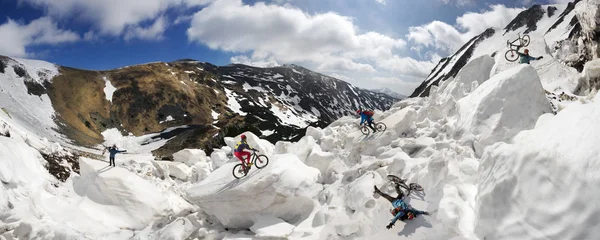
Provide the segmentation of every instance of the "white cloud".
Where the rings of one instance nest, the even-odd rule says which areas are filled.
[[[443,3],[448,4],[452,4],[454,3],[459,6],[463,6],[468,5],[474,3],[474,0],[441,0]]]
[[[276,61],[272,59],[254,59],[247,57],[249,56],[242,55],[238,55],[240,56],[235,56],[230,59],[231,63],[248,65],[250,66],[266,68],[267,67],[273,67],[280,66],[280,64]]]
[[[346,72],[350,71],[368,73],[372,73],[377,71],[369,64],[357,63],[351,60],[352,59],[337,57],[339,58],[330,58],[326,59],[318,66],[316,70],[322,72]]]
[[[152,25],[144,28],[144,27],[137,26],[128,28],[128,29],[124,36],[125,40],[129,40],[137,38],[143,40],[160,40],[163,38],[163,34],[166,29],[167,25],[165,17],[160,17],[156,19]]]
[[[434,47],[447,53],[453,52],[460,47],[466,42],[467,38],[464,34],[460,33],[456,28],[446,23],[439,21],[434,21],[424,25],[409,28],[409,32],[406,37],[411,41],[417,45],[422,45],[428,47]]]
[[[409,28],[409,33],[405,36],[415,45],[410,48],[418,51],[422,50],[421,46],[430,47],[443,51],[443,53],[448,54],[452,53],[462,46],[466,42],[473,37],[482,33],[486,29],[491,27],[496,28],[503,28],[520,12],[525,9],[519,8],[508,8],[503,5],[491,5],[489,10],[481,13],[468,12],[456,19],[457,26],[452,26],[446,23],[438,21],[434,21],[424,25]]]
[[[551,3],[560,4],[567,4],[574,1],[575,0],[550,0]]]
[[[205,44],[211,48],[237,53],[252,52],[252,59],[273,58],[283,62],[310,62],[319,65],[321,69],[327,69],[373,71],[372,67],[363,61],[376,61],[393,56],[393,52],[407,46],[405,41],[374,32],[359,33],[351,19],[331,12],[311,15],[305,13],[299,9],[288,6],[268,5],[261,2],[251,5],[245,5],[239,0],[221,0],[214,3],[195,14],[190,27],[187,32],[189,40]]]
[[[519,13],[526,9],[520,8],[508,8],[503,5],[491,5],[489,11],[478,13],[469,12],[461,16],[456,19],[456,23],[460,26],[461,29],[467,31],[465,34],[467,38],[471,38],[479,34],[480,34],[488,28],[492,27],[497,28],[503,28],[511,22]]]
[[[404,50],[407,45],[406,41],[376,32],[362,31],[354,24],[353,19],[331,12],[315,14],[309,14],[288,4],[282,6],[260,2],[253,5],[244,4],[241,0],[218,0],[195,14],[187,31],[189,41],[204,44],[213,49],[242,54],[231,58],[231,62],[259,66],[268,66],[273,63],[297,63],[332,76],[352,76],[351,81],[360,86],[372,83],[369,79],[378,74],[398,74],[423,79],[431,70],[433,63],[399,56],[398,52]]]
[[[53,45],[78,41],[81,37],[76,33],[68,30],[58,29],[57,24],[47,17],[43,17],[32,21],[28,24],[23,24],[15,21],[9,18],[8,21],[0,26],[0,48],[0,54],[17,57],[24,57],[28,56],[26,49],[27,47],[37,45]]]
[[[374,0],[377,2],[383,5],[386,5],[386,0]]]
[[[104,35],[119,36],[124,33],[130,28],[137,29],[132,31],[139,32],[139,24],[146,22],[156,22],[169,8],[204,6],[214,0],[110,0],[95,1],[89,0],[19,0],[19,2],[27,3],[35,7],[43,8],[51,17],[62,19],[69,19],[84,20],[90,22],[97,30],[99,34]],[[147,29],[151,31],[157,29]]]

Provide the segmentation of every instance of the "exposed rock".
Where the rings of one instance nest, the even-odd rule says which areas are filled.
[[[537,29],[537,22],[543,18],[545,12],[541,5],[533,5],[532,7],[518,14],[504,29],[506,34],[507,32],[516,30],[524,26],[527,26],[527,29],[522,33],[526,34]]]

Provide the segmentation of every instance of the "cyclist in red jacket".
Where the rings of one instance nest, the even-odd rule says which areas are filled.
[[[251,153],[243,150],[247,149],[255,151],[258,151],[255,149],[250,147],[247,142],[246,139],[247,139],[245,135],[243,134],[239,137],[241,137],[241,141],[237,143],[234,150],[234,154],[245,166],[250,167],[252,164],[250,159],[251,157]],[[243,157],[246,156],[246,163],[244,164],[244,162]]]

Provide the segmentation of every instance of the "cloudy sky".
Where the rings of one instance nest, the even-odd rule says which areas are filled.
[[[104,70],[130,65],[158,61],[171,61],[184,58],[190,58],[221,65],[240,63],[258,66],[271,66],[288,63],[294,63],[347,81],[360,87],[371,88],[387,87],[403,94],[409,94],[428,74],[440,58],[451,54],[471,38],[489,27],[503,28],[518,13],[534,4],[564,3],[568,0],[311,0],[46,0],[0,0],[0,54],[15,57],[42,59],[61,65],[85,69]]]

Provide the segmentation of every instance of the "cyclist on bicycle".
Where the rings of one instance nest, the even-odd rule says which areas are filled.
[[[421,211],[414,208],[404,201],[404,197],[405,195],[398,184],[394,182],[395,186],[395,189],[398,194],[399,195],[395,198],[382,192],[374,185],[374,192],[391,202],[391,203],[394,208],[390,213],[395,217],[391,221],[386,227],[387,229],[391,229],[394,225],[397,220],[403,221],[407,219],[411,220],[415,217],[422,214],[426,215],[430,215],[430,213],[425,211]],[[410,195],[410,189],[408,193]]]
[[[259,151],[255,149],[250,147],[246,141],[247,137],[243,134],[239,137],[241,137],[241,141],[236,144],[234,151],[234,156],[236,156],[244,165],[244,162],[243,157],[246,156],[246,162],[245,166],[250,167],[251,167],[252,163],[251,162],[251,153],[243,150],[248,149],[254,151]]]
[[[517,53],[520,57],[520,63],[523,64],[530,64],[530,61],[533,60],[538,60],[543,58],[543,56],[537,57],[533,57],[529,55],[529,49],[524,49],[524,53],[522,53],[518,51],[521,47],[522,46],[517,46]]]
[[[363,125],[364,122],[367,122],[369,127],[374,131],[372,132],[377,132],[376,128],[373,125],[373,111],[363,111],[360,109],[359,109],[355,112],[361,116],[361,121],[359,125]]]

